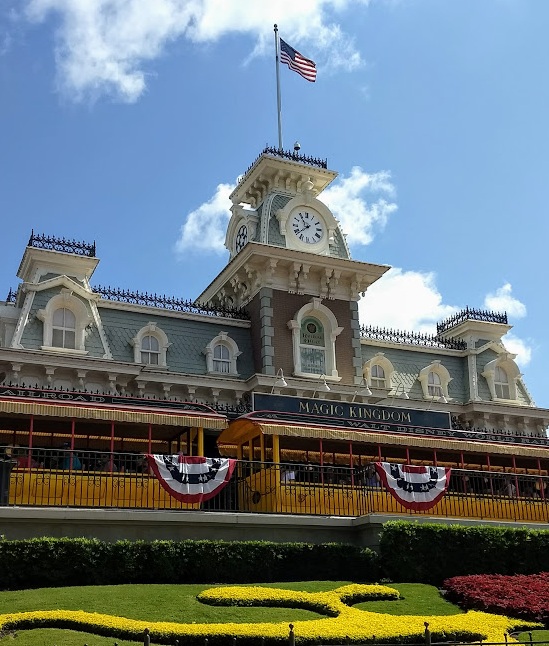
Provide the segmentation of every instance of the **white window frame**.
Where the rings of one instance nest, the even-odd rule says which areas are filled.
[[[491,400],[508,403],[517,403],[517,382],[522,376],[518,367],[514,360],[515,356],[509,353],[503,353],[495,359],[486,364],[484,370],[481,374],[486,380],[489,388]],[[496,368],[503,370],[506,375],[508,380],[509,398],[503,398],[498,396],[497,391],[497,385],[502,382],[496,382]]]
[[[452,399],[449,395],[448,389],[449,383],[453,380],[449,372],[440,360],[436,360],[421,370],[418,376],[422,388],[424,400],[432,400],[436,401],[444,399],[448,401]],[[440,380],[441,395],[435,395],[430,393],[430,386],[432,389],[433,385],[429,383],[429,376],[430,372],[436,374]]]
[[[363,376],[369,388],[390,390],[392,377],[394,372],[394,368],[390,360],[386,358],[383,352],[378,352],[370,359],[363,364]],[[378,365],[385,373],[384,384],[383,386],[375,385],[373,380],[376,379],[372,374],[373,368]]]
[[[50,299],[45,308],[37,311],[37,318],[43,322],[43,344],[40,349],[55,352],[62,354],[87,354],[85,346],[86,327],[93,325],[93,318],[88,311],[84,302],[75,296],[71,290],[67,289],[62,289],[60,293]],[[75,348],[68,348],[53,346],[53,314],[60,309],[66,309],[72,312],[75,317]]]
[[[307,379],[324,377],[329,380],[340,381],[341,378],[338,373],[336,363],[335,341],[344,328],[339,326],[336,318],[332,311],[321,303],[321,298],[313,298],[310,302],[303,306],[296,314],[294,319],[290,320],[287,324],[292,333],[294,370],[293,375],[297,377],[302,377]],[[304,319],[309,317],[318,320],[323,327],[324,332],[325,370],[323,374],[303,372],[301,362],[301,325]]]
[[[495,370],[495,379],[494,377],[495,392],[497,397],[503,399],[510,399],[510,383],[509,376],[505,370],[505,369],[498,365],[496,365]]]
[[[140,362],[144,364],[153,366],[160,365],[160,357],[161,351],[160,346],[160,342],[156,335],[148,334],[141,337],[141,345]],[[152,347],[146,348],[145,346],[146,342],[151,346],[154,346],[154,341],[156,344],[156,348]],[[149,360],[145,361],[143,357],[144,355],[148,356]],[[151,361],[151,357],[155,357],[157,361]],[[148,338],[153,342],[147,342]]]
[[[64,349],[76,349],[76,316],[70,308],[62,307],[53,311],[52,318],[52,346]],[[56,332],[60,332],[62,337],[62,344],[55,343]],[[56,316],[58,313],[62,313],[63,322],[60,324],[56,323]],[[72,334],[72,343],[68,343],[68,339]]]
[[[135,337],[131,340],[134,350],[134,362],[140,364],[147,366],[158,367],[167,367],[167,350],[171,344],[169,341],[167,336],[163,330],[158,327],[156,323],[150,322],[148,324],[139,330]],[[156,338],[159,344],[158,364],[143,363],[141,352],[151,352],[148,350],[143,350],[142,345],[143,338],[151,336]]]
[[[237,358],[242,354],[238,347],[237,343],[229,336],[227,332],[222,331],[210,341],[203,351],[206,358],[207,373],[213,375],[217,375],[238,377],[237,364]],[[229,353],[229,359],[227,363],[230,371],[220,371],[215,369],[215,362],[221,360],[214,358],[215,348],[220,345],[225,347]]]

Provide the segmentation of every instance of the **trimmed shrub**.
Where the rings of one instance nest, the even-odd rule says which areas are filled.
[[[375,581],[379,575],[377,554],[370,549],[344,544],[314,544],[300,543],[198,541],[122,541],[108,543],[94,539],[70,539],[41,538],[26,540],[0,540],[0,588],[15,589],[77,585],[104,585],[126,583],[245,583],[299,580],[336,579]]]
[[[440,585],[444,579],[460,575],[483,574],[530,574],[549,570],[549,531],[502,527],[447,525],[431,523],[418,523],[402,521],[392,521],[384,524],[380,540],[380,565],[385,576],[393,580],[426,583]]]

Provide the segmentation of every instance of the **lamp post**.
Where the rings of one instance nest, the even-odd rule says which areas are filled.
[[[271,395],[272,393],[273,395],[275,388],[283,388],[287,387],[287,383],[284,377],[283,370],[281,367],[277,372],[276,375],[271,391]]]
[[[319,381],[323,381],[319,385],[318,383],[313,392],[312,398],[314,398],[317,392],[330,392],[330,388],[326,381],[326,375],[324,374],[320,376]]]
[[[409,394],[405,391],[405,387],[403,382],[399,382],[394,393],[394,394],[388,398],[392,399],[393,404],[396,397],[397,397],[400,389],[402,386],[402,397],[405,399],[409,399]]]
[[[363,395],[368,397],[372,395],[372,393],[367,382],[365,378],[363,376],[362,381],[359,385],[352,398],[351,403],[354,403],[357,396],[362,386],[364,387],[363,394]]]

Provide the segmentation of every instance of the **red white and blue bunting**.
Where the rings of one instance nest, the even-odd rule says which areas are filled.
[[[188,457],[180,455],[165,455],[147,454],[148,464],[164,489],[171,495],[181,502],[200,502],[208,500],[215,496],[227,485],[235,468],[236,460],[223,458]]]
[[[446,492],[450,479],[451,469],[442,467],[393,464],[382,462],[376,462],[375,467],[383,485],[400,504],[407,509],[418,511],[428,510],[436,505]]]

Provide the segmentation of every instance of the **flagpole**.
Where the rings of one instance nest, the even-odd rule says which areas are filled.
[[[282,151],[283,149],[282,136],[281,113],[281,102],[280,79],[279,67],[280,41],[279,41],[277,24],[274,24],[275,45],[276,61],[276,71],[277,93],[277,105],[278,127],[278,142],[279,150]]]

